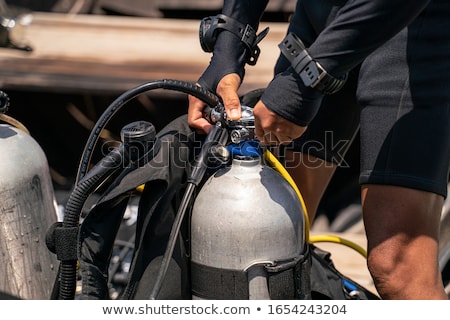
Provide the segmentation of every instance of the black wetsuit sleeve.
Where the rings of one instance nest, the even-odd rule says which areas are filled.
[[[308,49],[311,56],[317,61],[332,75],[339,76],[361,63],[370,53],[387,41],[410,23],[420,14],[431,0],[355,0],[349,1],[341,8],[336,17],[320,34]]]
[[[217,36],[212,58],[209,65],[198,81],[200,85],[214,92],[216,91],[217,85],[220,80],[224,76],[231,73],[236,73],[240,76],[241,80],[244,78],[245,70],[245,65],[249,54],[245,45],[236,35],[226,30],[221,30]],[[244,25],[249,24],[255,31],[258,28],[259,22],[269,0],[224,0],[224,4],[222,10],[223,14],[235,19]]]
[[[336,77],[340,77],[362,62],[368,55],[387,41],[414,20],[431,0],[353,0],[345,3],[336,16],[318,36],[308,49],[311,56],[322,65],[327,72]],[[306,126],[313,119],[319,108],[319,103],[314,103],[314,99],[320,99],[318,94],[303,86],[300,79],[292,71],[289,67],[286,71],[276,76],[270,84],[261,99],[270,110],[299,125]],[[321,2],[305,1],[303,6],[319,6]]]

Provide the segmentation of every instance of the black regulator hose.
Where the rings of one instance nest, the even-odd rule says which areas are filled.
[[[87,199],[113,172],[120,168],[127,156],[124,146],[122,145],[112,151],[105,157],[76,185],[69,198],[65,207],[63,224],[60,230],[60,235],[65,238],[66,242],[70,244],[76,243],[79,227],[80,214]],[[76,247],[69,248],[63,245],[56,250],[61,262],[59,272],[60,272],[59,281],[59,299],[66,300],[70,300],[74,299],[76,289],[77,275],[77,256]],[[60,252],[65,249],[66,252]]]
[[[65,300],[74,298],[76,287],[78,254],[77,256],[77,242],[79,230],[79,223],[82,210],[87,199],[109,177],[119,169],[126,168],[135,168],[139,166],[140,162],[150,158],[155,145],[156,133],[155,127],[149,122],[145,121],[135,121],[123,127],[121,131],[121,136],[122,144],[118,147],[114,149],[90,170],[75,187],[70,196],[65,207],[63,224],[55,228],[55,241],[58,245],[55,250],[58,258],[61,262],[59,271],[60,275],[55,285],[58,289],[59,294],[57,298]]]
[[[78,235],[80,218],[81,213],[86,200],[109,176],[123,164],[128,157],[127,152],[129,149],[123,147],[124,144],[114,150],[104,158],[92,169],[88,173],[88,168],[90,163],[92,154],[101,132],[112,117],[129,101],[139,95],[148,91],[156,89],[164,89],[182,92],[196,97],[204,102],[210,107],[214,107],[219,104],[219,100],[217,96],[193,83],[176,80],[166,79],[162,79],[146,83],[127,91],[117,98],[103,113],[93,128],[83,151],[75,183],[75,187],[70,196],[65,208],[64,219],[61,227],[56,227],[54,232],[57,245],[54,245],[54,249],[61,263],[59,271],[59,276],[55,284],[55,287],[59,293],[58,298],[63,300],[74,299],[76,287],[77,273],[77,249],[63,244],[65,242],[60,238],[70,237],[71,239],[65,243],[73,244],[76,240]]]
[[[92,129],[81,158],[75,183],[82,179],[88,170],[89,165],[93,151],[98,140],[101,132],[109,121],[120,108],[124,106],[129,101],[137,96],[150,90],[161,89],[171,90],[181,92],[192,95],[201,100],[211,107],[215,107],[219,102],[219,98],[214,94],[203,88],[198,86],[194,83],[170,79],[164,79],[160,80],[156,80],[140,85],[125,92],[114,101],[110,105],[103,113],[96,123],[93,129]]]
[[[77,250],[77,242],[79,230],[79,223],[82,210],[87,199],[109,177],[115,172],[120,169],[127,168],[134,169],[147,160],[151,159],[155,147],[156,133],[156,129],[150,122],[144,121],[135,121],[123,127],[121,131],[121,136],[122,144],[118,147],[114,149],[90,170],[75,187],[70,196],[65,207],[63,225],[55,227],[54,234],[54,241],[58,244],[55,249],[58,258],[61,262],[59,271],[60,275],[54,287],[58,287],[58,298],[66,300],[74,298],[76,287],[77,263],[78,259]]]

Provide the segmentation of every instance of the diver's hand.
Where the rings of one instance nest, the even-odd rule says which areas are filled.
[[[206,105],[203,101],[195,97],[196,96],[189,95],[188,98],[189,105],[188,110],[188,125],[195,129],[197,133],[204,134],[208,134],[211,129],[213,125],[209,122],[203,117],[203,111]]]
[[[219,82],[216,90],[217,94],[221,99],[226,111],[227,119],[232,120],[239,120],[241,117],[241,107],[240,100],[238,94],[238,90],[240,86],[241,82],[240,78],[237,74],[233,73],[225,76]]]
[[[233,73],[224,76],[219,82],[217,88],[216,93],[221,99],[224,105],[227,115],[227,119],[236,120],[241,119],[241,107],[238,92],[241,82],[240,78],[237,74]],[[203,110],[206,106],[204,102],[193,96],[189,95],[188,100],[189,104],[188,111],[188,124],[200,133],[208,133],[211,129],[213,125],[203,118]]]
[[[299,137],[306,131],[307,127],[303,127],[285,119],[267,108],[265,104],[260,100],[255,106],[253,110],[253,113],[255,117],[255,135],[263,145],[274,145],[287,144]]]

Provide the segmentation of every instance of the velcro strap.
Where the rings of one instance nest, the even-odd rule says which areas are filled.
[[[78,259],[77,252],[78,227],[72,227],[68,228],[63,226],[55,228],[54,233],[54,241],[56,254],[58,260],[63,261],[73,261]]]
[[[217,34],[215,33],[220,30],[226,30],[238,37],[245,46],[249,54],[249,56],[246,62],[251,65],[255,65],[258,59],[260,53],[260,49],[257,44],[267,35],[269,28],[265,28],[261,33],[257,35],[253,27],[248,24],[244,24],[230,17],[223,14],[219,14],[217,15],[204,18],[201,23],[200,32],[200,40],[203,50],[207,52],[212,52],[215,44]]]
[[[346,74],[341,78],[336,78],[326,72],[324,68],[310,56],[303,42],[293,33],[289,33],[279,45],[281,52],[291,64],[295,71],[301,78],[305,86],[315,88],[325,94],[332,94],[340,90],[346,82],[347,74]]]

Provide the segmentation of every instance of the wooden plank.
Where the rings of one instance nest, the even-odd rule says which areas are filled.
[[[202,51],[198,39],[198,31],[199,21],[93,15],[72,15],[36,12],[32,23],[27,30],[26,37],[34,50],[29,53],[11,49],[0,48],[0,85],[1,89],[39,90],[63,92],[94,92],[117,93],[151,80],[169,78],[187,81],[195,81],[208,64],[211,55]],[[258,66],[248,66],[246,79],[241,90],[245,91],[265,86],[270,81],[275,60],[278,55],[277,43],[283,38],[286,27],[285,23],[261,24],[261,27],[270,26],[271,30],[260,46],[262,51]]]
[[[185,9],[208,10],[217,10],[221,9],[223,4],[223,0],[160,0],[156,6],[161,9]],[[297,1],[295,0],[270,0],[266,8],[266,11],[274,11],[293,12]]]
[[[97,0],[94,4],[94,0],[76,1],[78,0],[60,0],[51,8],[47,5],[39,5],[34,4],[31,8],[43,8],[39,10],[43,10],[64,13],[76,11],[78,13],[87,13],[104,14],[105,12],[115,12],[122,15],[127,15],[145,17],[164,17],[163,12],[171,11],[186,12],[186,19],[193,13],[197,14],[201,12],[219,12],[223,4],[223,0],[154,0],[150,1],[146,0]],[[266,12],[275,13],[286,13],[288,14],[293,12],[296,4],[296,0],[270,0],[267,6]]]

